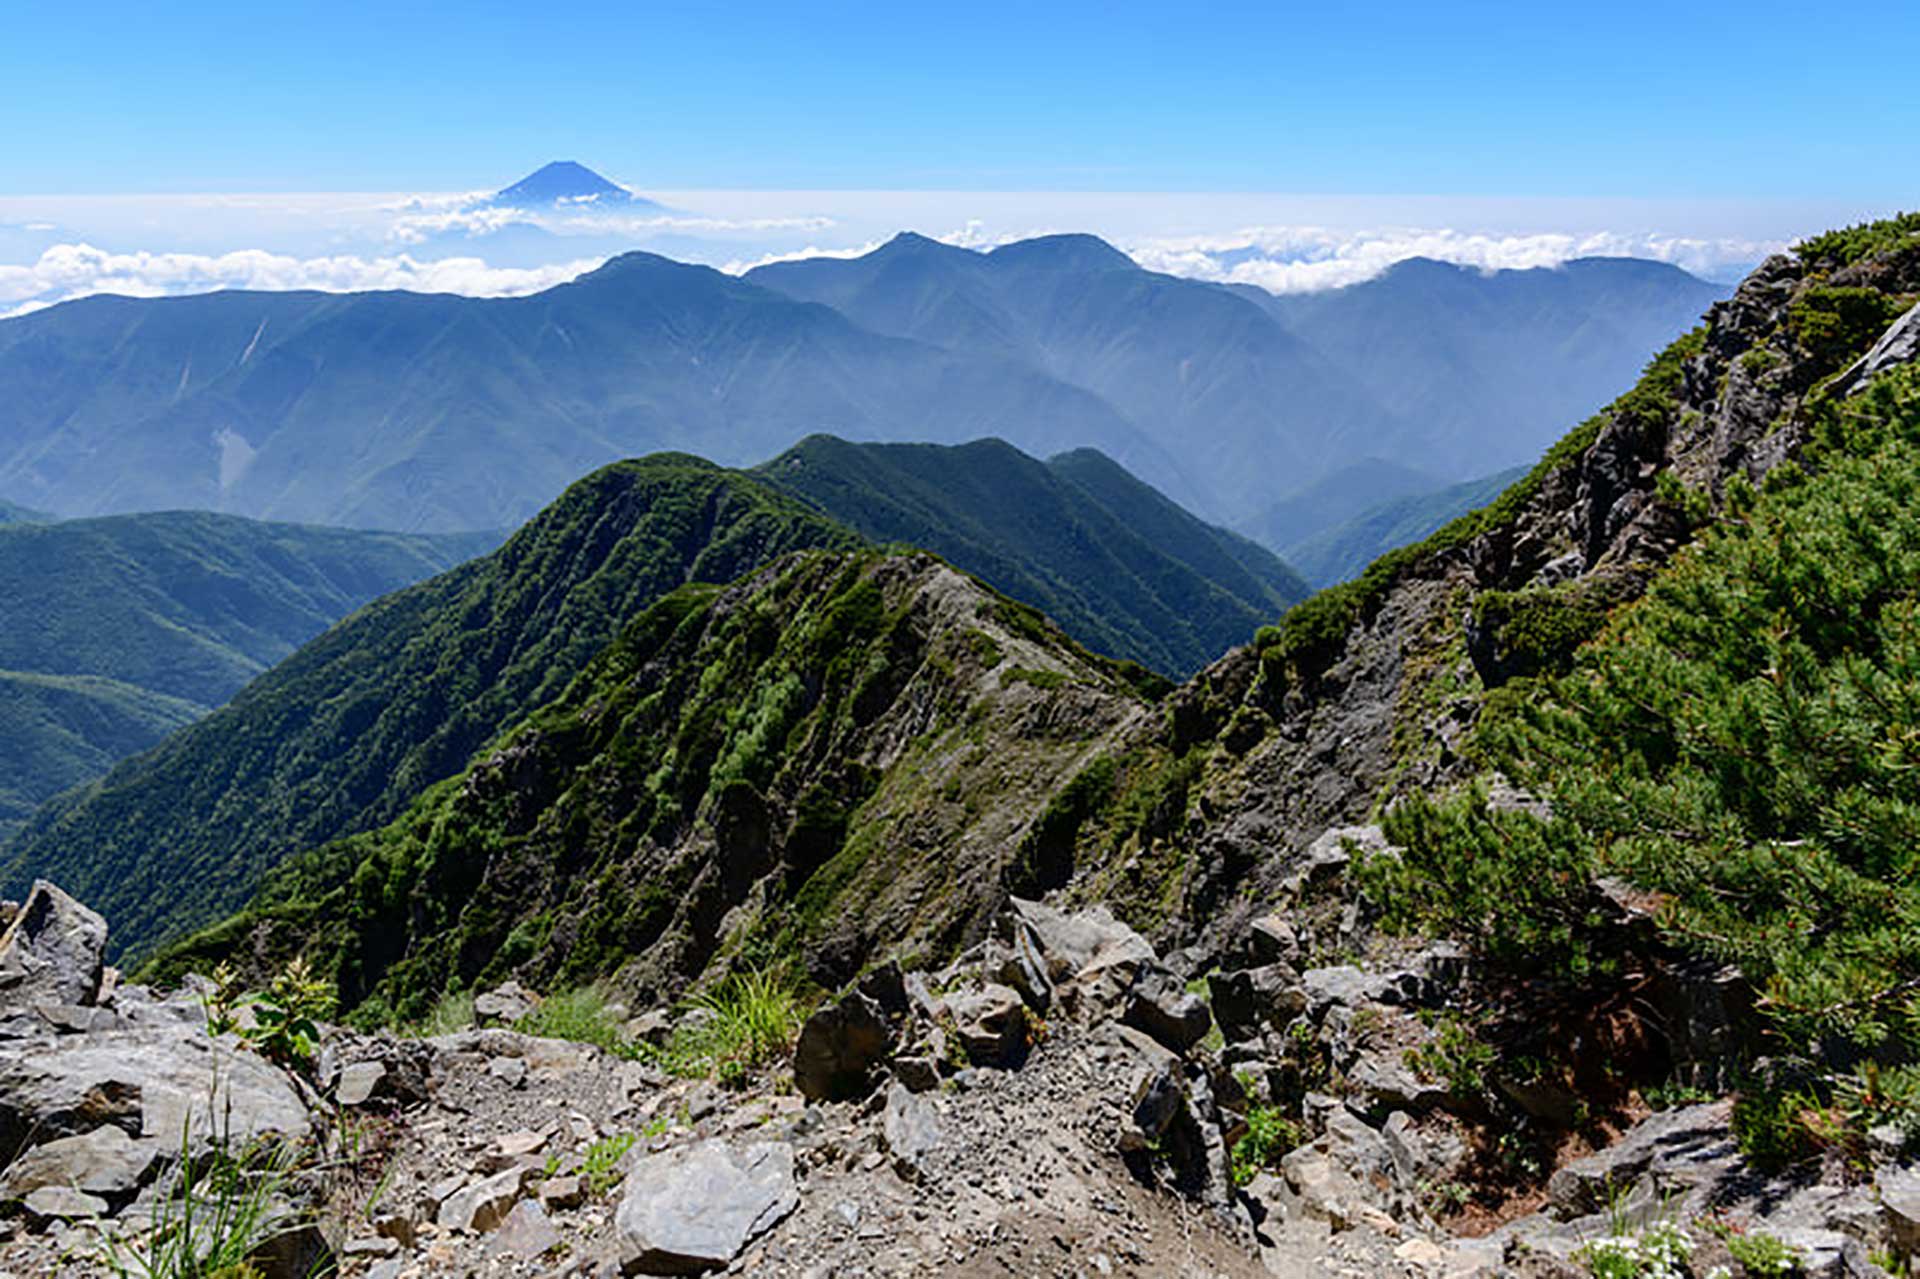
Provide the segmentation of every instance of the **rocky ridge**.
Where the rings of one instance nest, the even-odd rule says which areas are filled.
[[[274,1142],[273,1213],[249,1272],[276,1279],[327,1261],[346,1277],[735,1274],[783,1277],[917,1275],[1473,1276],[1578,1274],[1583,1252],[1628,1224],[1668,1222],[1688,1239],[1695,1273],[1750,1274],[1719,1239],[1772,1234],[1811,1276],[1866,1276],[1920,1244],[1920,1171],[1887,1144],[1869,1169],[1768,1177],[1737,1153],[1724,1104],[1680,1105],[1628,1124],[1612,1144],[1557,1166],[1540,1205],[1497,1225],[1457,1216],[1438,1192],[1475,1154],[1459,1121],[1471,1098],[1415,1064],[1436,1032],[1420,1018],[1458,992],[1463,961],[1446,945],[1404,952],[1388,963],[1309,967],[1289,922],[1266,917],[1247,933],[1243,965],[1194,979],[1102,909],[1069,912],[1016,898],[987,938],[938,972],[875,967],[808,1017],[785,1064],[727,1085],[663,1071],[658,1059],[481,1024],[424,1039],[327,1030],[311,1062],[272,1064],[231,1034],[209,1034],[205,986],[157,996],[101,968],[105,926],[56,887],[38,884],[0,943],[0,971],[35,974],[6,986],[0,1030],[0,1274],[110,1274],[103,1248],[131,1249],[178,1217],[181,1164]],[[1262,1106],[1316,1056],[1331,1069],[1283,1142],[1257,1141]],[[476,999],[477,1017],[496,1022],[531,1010],[539,997],[511,985]],[[1320,886],[1337,887],[1343,848],[1372,834],[1351,829],[1322,841]],[[636,1045],[699,1013],[660,1008],[626,1023]],[[195,1087],[213,1079],[223,1091],[208,1107]]]

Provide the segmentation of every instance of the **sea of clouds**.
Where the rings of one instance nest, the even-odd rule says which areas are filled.
[[[1064,229],[1099,233],[1151,270],[1284,292],[1323,290],[1361,282],[1410,257],[1426,257],[1490,271],[1552,267],[1583,256],[1627,256],[1668,263],[1711,279],[1729,281],[1802,234],[1850,219],[1841,211],[1601,204],[1322,197],[910,192],[733,192],[672,193],[656,205],[525,210],[492,206],[480,192],[449,194],[46,198],[0,197],[0,319],[98,293],[150,297],[230,289],[350,291],[392,289],[497,297],[533,293],[575,278],[618,252],[639,247],[736,273],[765,262],[812,256],[857,256],[906,228],[975,250]]]

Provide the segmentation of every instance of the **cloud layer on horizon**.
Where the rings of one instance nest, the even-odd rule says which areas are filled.
[[[1279,293],[1317,291],[1361,282],[1410,257],[1427,257],[1487,271],[1552,267],[1583,256],[1623,256],[1657,260],[1720,280],[1786,245],[1784,240],[1709,238],[1618,232],[1512,234],[1413,227],[1354,229],[1307,225],[1273,225],[1212,234],[1114,236],[1115,242],[1147,269],[1209,281],[1251,284]],[[403,251],[309,256],[255,249],[218,253],[108,251],[84,242],[52,244],[26,265],[0,265],[0,318],[9,318],[64,301],[101,293],[148,297],[233,289],[348,291],[391,289],[488,297],[526,295],[570,280],[605,261],[606,253],[585,253],[546,265],[504,266],[475,255],[429,258]],[[608,232],[610,222],[638,221],[651,231],[753,230],[753,223],[786,232],[834,228],[833,218],[698,218],[652,214],[577,216],[569,219]],[[390,237],[410,245],[435,235],[524,223],[523,217],[488,223],[480,214],[518,214],[513,210],[471,210],[452,200],[440,209],[412,202]],[[885,241],[863,237],[851,245],[817,242],[741,254],[739,242],[711,244],[713,265],[736,275],[762,263],[810,257],[855,257]],[[995,233],[976,220],[935,236],[956,246],[979,250],[1064,228],[1039,225],[1016,233]]]
[[[1709,278],[1723,278],[1729,269],[1741,270],[1788,245],[1784,240],[1696,238],[1655,234],[1591,233],[1491,234],[1445,229],[1398,227],[1359,231],[1310,226],[1252,227],[1226,235],[1139,239],[1122,245],[1143,267],[1167,273],[1222,282],[1252,284],[1276,293],[1314,292],[1364,282],[1397,263],[1417,256],[1490,271],[1555,267],[1580,257],[1630,257],[1664,262]]]
[[[344,255],[303,258],[257,250],[241,250],[219,255],[183,253],[114,253],[85,244],[59,244],[46,249],[36,262],[23,266],[0,265],[0,318],[11,318],[61,302],[98,294],[156,297],[235,289],[347,292],[390,289],[487,297],[527,295],[563,283],[601,264],[603,257],[587,258],[536,268],[497,267],[473,256],[422,261],[405,254],[375,257]]]

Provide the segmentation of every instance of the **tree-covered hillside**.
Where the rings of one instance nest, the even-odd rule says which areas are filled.
[[[1042,463],[995,439],[958,446],[853,443],[816,435],[757,470],[767,481],[805,498],[878,544],[898,543],[931,549],[1001,590],[1046,612],[1081,643],[1099,652],[1140,662],[1164,674],[1184,677],[1250,636],[1307,593],[1304,582],[1263,547],[1199,520],[1094,450],[1075,451]]]
[[[271,524],[201,513],[162,513],[56,523],[24,522],[0,525],[0,598],[6,601],[7,624],[0,627],[0,712],[9,728],[0,764],[0,839],[11,832],[48,798],[92,778],[224,701],[255,676],[361,605],[486,550],[498,540],[488,535],[423,537]]]
[[[857,536],[747,478],[684,456],[664,455],[607,468],[573,486],[561,500],[491,555],[378,600],[300,649],[212,715],[41,811],[8,848],[7,888],[37,876],[51,877],[112,913],[120,946],[138,949],[166,932],[218,917],[242,902],[262,872],[296,850],[391,819],[423,788],[459,770],[473,751],[521,714],[558,694],[587,661],[659,596],[691,580],[724,581],[797,546],[852,546]]]
[[[420,1017],[443,992],[517,973],[548,988],[620,976],[623,986],[658,996],[675,992],[714,963],[803,957],[815,979],[831,986],[853,975],[877,946],[947,951],[975,935],[998,904],[1010,859],[1055,782],[1147,708],[1141,677],[1075,647],[1056,627],[926,554],[809,552],[785,558],[729,587],[689,586],[667,596],[630,626],[561,697],[505,733],[461,776],[430,790],[393,824],[320,850],[279,871],[253,908],[163,959],[159,968],[304,953],[336,979],[342,998],[368,1020]]]

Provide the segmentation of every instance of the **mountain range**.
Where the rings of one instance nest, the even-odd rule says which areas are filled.
[[[1051,236],[977,253],[906,234],[864,257],[773,264],[739,278],[637,252],[536,296],[495,300],[412,294],[227,293],[168,299],[85,298],[0,324],[0,498],[67,516],[190,507],[272,519],[420,531],[510,527],[531,516],[585,471],[624,456],[683,449],[731,466],[756,463],[819,431],[851,439],[958,443],[994,435],[1037,457],[1093,446],[1187,509],[1259,535],[1260,513],[1277,495],[1368,457],[1388,456],[1445,484],[1523,460],[1550,439],[1552,424],[1589,411],[1645,350],[1684,328],[1719,289],[1657,263],[1598,261],[1556,271],[1481,273],[1437,264],[1402,265],[1377,281],[1303,302],[1147,271],[1093,236]],[[1496,319],[1509,296],[1517,319]]]

